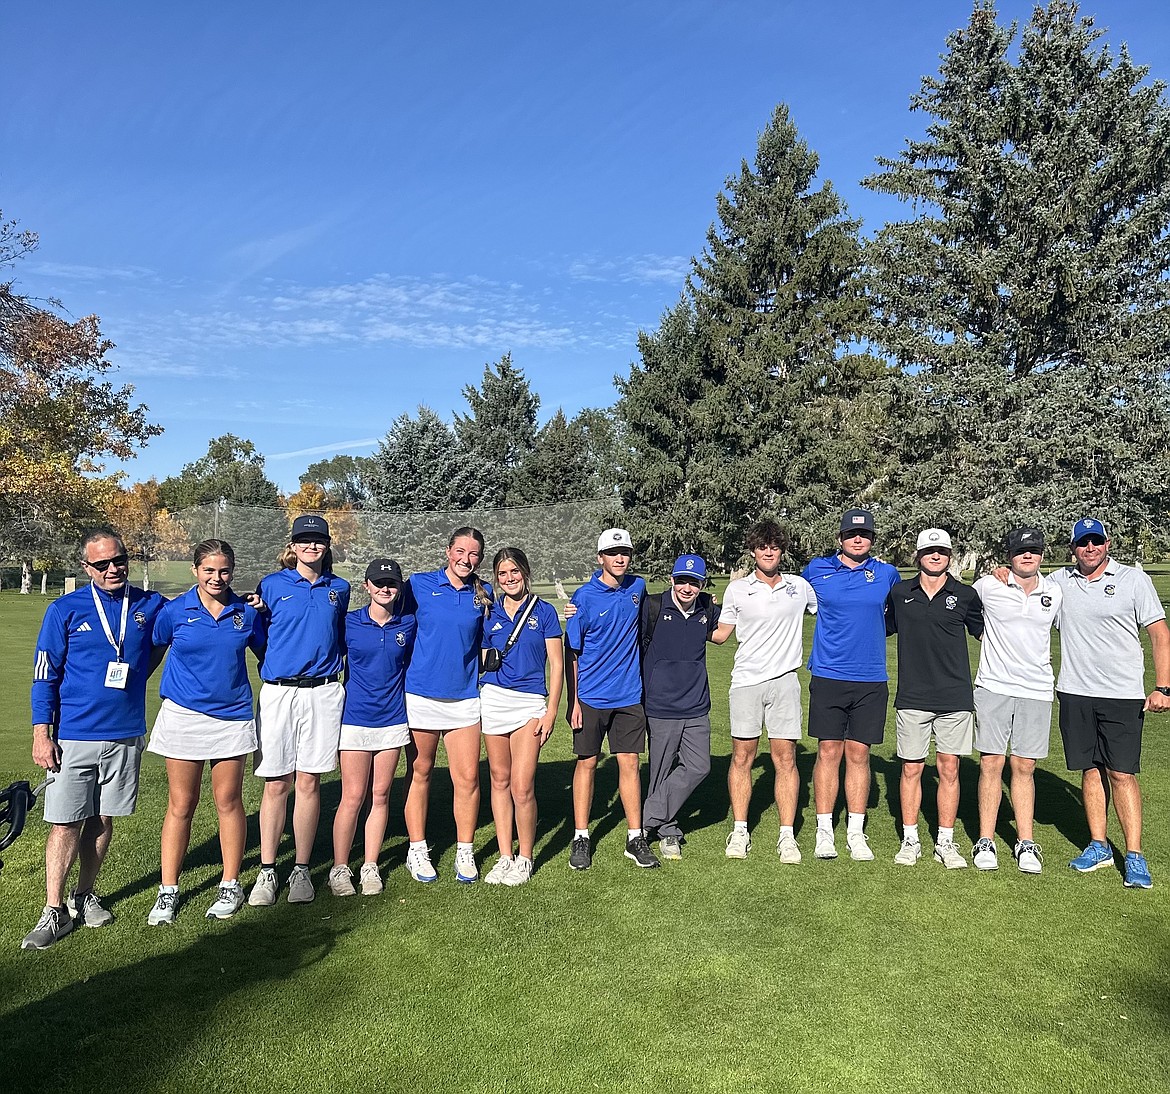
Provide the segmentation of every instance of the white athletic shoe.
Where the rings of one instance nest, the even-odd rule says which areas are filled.
[[[837,855],[833,831],[819,828],[816,832],[814,851],[815,857],[819,859],[835,859]]]
[[[353,874],[347,864],[338,864],[331,868],[328,878],[328,885],[333,895],[337,897],[346,897],[356,895],[356,890],[353,883]]]
[[[847,845],[849,849],[851,858],[855,861],[870,861],[874,860],[874,854],[869,844],[868,838],[863,831],[847,833]]]
[[[746,828],[733,828],[726,841],[725,855],[729,858],[742,859],[746,858],[751,848],[750,836]]]
[[[796,840],[792,835],[784,834],[779,837],[777,844],[777,853],[782,863],[792,865],[799,864],[803,858]]]
[[[987,837],[982,837],[976,843],[973,849],[973,861],[976,868],[982,871],[989,871],[996,870],[998,866],[996,845],[992,839]]]
[[[276,869],[270,868],[262,868],[259,872],[248,899],[249,905],[255,907],[271,906],[275,904],[279,885]]]
[[[432,865],[429,853],[429,848],[425,847],[408,849],[406,863],[409,872],[414,880],[423,883],[431,883],[438,880],[438,876]]]
[[[512,887],[523,885],[530,880],[533,869],[533,863],[531,859],[518,855],[513,861],[512,868],[504,881],[504,885]]]
[[[315,897],[315,891],[308,867],[298,865],[293,868],[288,881],[287,902],[292,903],[308,903],[313,901]]]
[[[178,888],[160,886],[158,892],[157,899],[148,915],[148,926],[169,925],[174,923],[177,907]]]
[[[372,861],[363,863],[360,872],[360,881],[362,895],[370,896],[382,893],[384,888],[377,863]]]
[[[457,849],[455,859],[455,881],[465,884],[473,884],[479,880],[479,872],[475,860],[473,851],[469,849]]]
[[[952,840],[941,841],[935,844],[934,859],[945,866],[948,870],[966,868],[968,864]]]
[[[244,904],[244,891],[238,880],[230,883],[220,885],[217,899],[207,910],[205,918],[227,919],[236,914]]]
[[[1029,874],[1038,874],[1042,872],[1042,853],[1039,845],[1030,840],[1021,840],[1015,845],[1014,854],[1020,871]]]
[[[916,865],[921,855],[921,846],[920,841],[909,837],[904,837],[900,848],[893,859],[896,865],[911,866]]]
[[[513,869],[513,859],[501,856],[484,879],[485,884],[494,885],[506,885]]]

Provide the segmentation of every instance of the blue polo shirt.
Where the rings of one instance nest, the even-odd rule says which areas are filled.
[[[262,658],[265,644],[264,618],[234,593],[217,620],[203,605],[194,586],[183,595],[169,602],[158,615],[154,631],[154,643],[159,646],[170,646],[160,685],[160,695],[187,709],[225,720],[244,721],[253,717],[253,695],[248,676],[245,652],[249,647]]]
[[[414,614],[394,615],[383,625],[371,619],[368,606],[347,614],[345,621],[347,667],[345,703],[342,719],[343,724],[369,728],[380,728],[403,725],[407,722],[405,703],[405,676],[414,646],[417,623]]]
[[[499,671],[484,674],[480,682],[531,694],[547,695],[546,676],[547,652],[546,639],[559,640],[562,633],[557,611],[545,601],[538,599],[516,642],[508,652]],[[515,620],[509,617],[501,602],[496,601],[485,624],[483,643],[485,648],[495,648],[502,651],[513,631]]]
[[[417,631],[415,646],[406,675],[406,692],[428,698],[452,700],[475,698],[478,694],[478,669],[485,607],[475,604],[475,591],[471,583],[457,589],[449,580],[445,568],[432,572],[414,573],[409,580],[416,607]],[[490,602],[491,588],[485,585]]]
[[[269,611],[267,646],[260,673],[264,681],[297,676],[323,677],[342,673],[345,620],[349,605],[350,586],[345,580],[327,571],[312,583],[293,568],[287,568],[268,575],[260,581],[259,592]]]
[[[902,578],[894,566],[871,557],[855,569],[846,565],[835,555],[813,558],[801,575],[813,586],[818,606],[813,641],[808,666],[813,675],[840,680],[862,682],[887,682],[885,605],[890,589]]]
[[[123,658],[130,668],[126,689],[105,688],[107,665],[117,657],[99,621],[90,587],[86,585],[53,601],[46,611],[37,641],[31,692],[32,724],[55,725],[59,740],[101,741],[133,738],[145,734],[145,692],[153,652],[153,625],[166,602],[159,594],[131,586]],[[112,594],[94,588],[115,640],[120,630],[123,591]]]
[[[601,581],[602,570],[598,570],[571,598],[578,611],[566,624],[566,645],[577,653],[577,698],[598,709],[610,709],[642,703],[642,690],[639,650],[639,605],[646,595],[646,587],[642,577],[626,574],[616,589]]]

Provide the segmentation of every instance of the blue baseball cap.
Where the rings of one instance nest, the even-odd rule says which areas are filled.
[[[1095,518],[1085,517],[1076,522],[1071,532],[1071,543],[1075,544],[1082,538],[1088,535],[1097,535],[1107,540],[1110,538],[1104,523]]]
[[[675,561],[672,573],[672,578],[679,577],[692,577],[705,582],[707,575],[706,564],[701,556],[694,554],[684,554]]]

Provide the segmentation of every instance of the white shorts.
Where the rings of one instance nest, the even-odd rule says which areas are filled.
[[[253,773],[261,777],[280,777],[296,771],[318,774],[334,771],[338,763],[338,748],[345,690],[339,681],[313,688],[301,688],[264,682],[261,686],[257,721],[259,741]]]
[[[802,714],[800,685],[796,670],[757,684],[732,688],[729,692],[729,710],[732,738],[757,739],[762,736],[762,727],[766,727],[769,739],[799,740],[802,736]]]
[[[258,745],[255,719],[229,720],[214,717],[181,706],[168,699],[164,699],[153,726],[147,751],[169,758],[194,761],[215,760],[241,756],[254,752]]]
[[[414,729],[439,732],[471,726],[480,722],[480,700],[478,696],[466,699],[449,700],[425,697],[407,692],[405,698],[409,725]]]
[[[339,747],[341,751],[361,751],[376,752],[405,746],[410,740],[409,725],[405,724],[377,728],[365,727],[342,723]]]
[[[484,684],[480,692],[482,723],[482,732],[486,735],[501,735],[510,733],[520,728],[532,720],[542,717],[547,711],[547,696],[504,688],[497,685]]]

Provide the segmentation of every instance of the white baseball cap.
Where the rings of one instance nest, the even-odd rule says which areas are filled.
[[[922,531],[917,538],[916,553],[924,550],[937,549],[943,549],[948,552],[952,552],[952,542],[949,533],[942,529],[936,528],[929,528]]]
[[[630,534],[625,528],[610,528],[601,533],[598,540],[597,549],[598,554],[618,549],[626,549],[632,552],[633,546]]]

